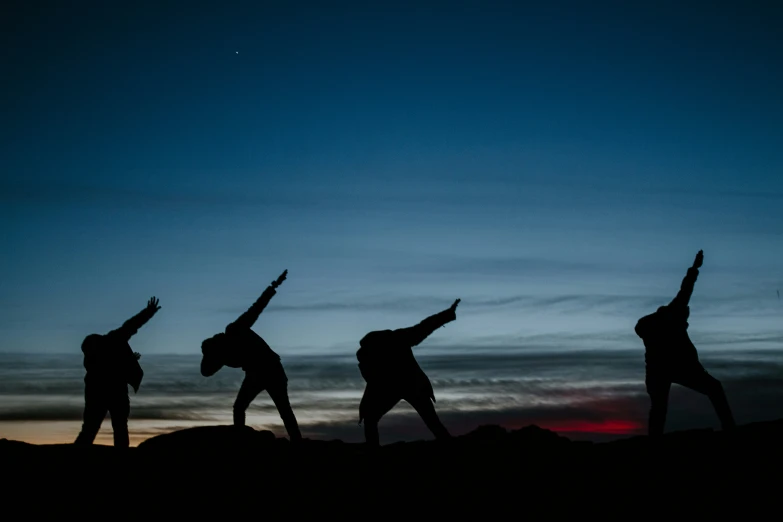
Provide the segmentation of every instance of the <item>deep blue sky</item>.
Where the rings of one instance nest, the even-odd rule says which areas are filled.
[[[0,8],[2,79],[0,83],[0,214],[5,255],[0,258],[0,352],[76,352],[87,333],[108,331],[142,308],[151,294],[160,297],[162,310],[131,343],[140,353],[199,353],[200,340],[219,331],[245,309],[284,268],[290,275],[255,328],[281,355],[351,353],[367,330],[408,326],[462,298],[457,321],[433,336],[429,348],[462,346],[462,351],[609,348],[642,352],[632,329],[637,318],[672,298],[697,250],[705,250],[705,263],[692,303],[691,334],[707,352],[723,347],[741,353],[762,338],[780,347],[783,228],[783,8],[777,3],[738,2],[710,8],[659,2],[644,7],[625,2],[546,2],[546,7],[515,2],[430,4],[426,7],[280,2],[185,6],[181,2],[85,3],[8,3]]]

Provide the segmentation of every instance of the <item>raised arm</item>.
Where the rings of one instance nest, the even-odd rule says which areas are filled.
[[[229,327],[251,328],[276,292],[276,288],[286,279],[287,273],[286,269],[280,276],[267,287],[259,298],[254,302],[252,306],[235,321]]]
[[[697,254],[693,264],[688,270],[686,275],[681,284],[681,288],[676,297],[672,301],[668,306],[683,307],[688,306],[689,301],[693,292],[695,283],[699,273],[699,269],[703,263],[703,252],[701,249]]]
[[[159,300],[153,296],[148,302],[146,307],[140,312],[128,320],[119,328],[108,333],[109,336],[117,336],[128,342],[132,336],[136,334],[139,329],[150,320],[161,307],[159,305]]]
[[[418,324],[411,327],[395,330],[395,333],[403,337],[410,346],[416,346],[422,342],[432,333],[437,329],[456,319],[456,308],[461,299],[457,299],[450,308],[426,318]]]

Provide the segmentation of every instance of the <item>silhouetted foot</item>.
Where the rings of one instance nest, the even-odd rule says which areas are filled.
[[[368,443],[366,442],[363,446],[363,451],[364,453],[369,455],[376,454],[380,451],[381,447],[381,445],[380,444],[372,443]]]
[[[723,437],[729,439],[729,440],[733,439],[736,435],[737,431],[735,424],[734,426],[726,426],[722,428],[721,433]]]
[[[250,433],[255,430],[251,427],[246,425],[239,424],[235,424],[234,423],[233,428],[236,433],[240,435]]]
[[[453,446],[456,442],[456,438],[450,435],[449,435],[439,437],[435,440],[436,444],[441,447],[449,447]]]
[[[664,439],[662,435],[651,435],[647,437],[647,449],[653,456],[664,450]]]

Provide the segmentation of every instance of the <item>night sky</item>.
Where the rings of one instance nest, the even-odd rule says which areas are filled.
[[[638,318],[671,301],[699,248],[706,256],[691,302],[690,334],[707,369],[722,381],[739,423],[783,417],[783,263],[783,6],[774,2],[736,2],[733,7],[689,7],[680,2],[547,3],[545,7],[516,2],[384,3],[218,2],[26,2],[9,1],[0,6],[0,211],[3,251],[0,263],[0,436],[35,442],[71,442],[78,432],[84,403],[80,343],[87,334],[115,329],[156,295],[163,309],[130,341],[146,372],[139,394],[131,394],[131,440],[196,424],[228,423],[242,371],[225,368],[209,379],[198,374],[201,340],[225,329],[286,268],[290,274],[254,327],[281,356],[290,378],[289,395],[306,437],[364,440],[357,413],[363,385],[354,356],[360,337],[372,330],[410,326],[462,299],[456,319],[415,349],[422,367],[432,378],[441,419],[456,434],[493,422],[512,429],[534,423],[579,439],[644,433],[649,402],[644,390],[644,347],[632,329]],[[719,426],[707,397],[674,386],[667,429]],[[402,404],[380,423],[382,442],[431,437],[409,406]],[[285,434],[270,399],[262,393],[247,414],[250,425]],[[99,441],[110,441],[111,427],[107,419]]]

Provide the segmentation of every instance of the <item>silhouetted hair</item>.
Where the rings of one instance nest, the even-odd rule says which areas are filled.
[[[103,336],[99,334],[89,334],[83,341],[81,347],[82,351],[88,351],[99,346],[102,342]]]
[[[221,369],[224,364],[222,349],[224,345],[226,337],[225,333],[219,333],[203,341],[201,346],[201,350],[203,355],[201,365],[201,372],[203,376],[211,376]]]
[[[688,306],[683,307],[679,306],[672,306],[662,306],[658,308],[657,312],[662,315],[667,319],[674,320],[680,320],[687,321],[689,317],[690,307]]]
[[[367,334],[359,341],[360,347],[364,348],[369,347],[387,340],[390,333],[392,333],[392,330],[384,330],[380,331],[374,331]]]
[[[211,356],[216,355],[223,346],[225,341],[226,336],[225,333],[219,333],[203,341],[201,347],[202,354],[206,356]]]

